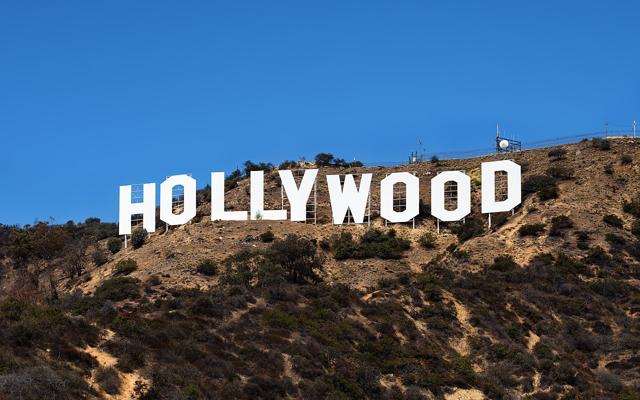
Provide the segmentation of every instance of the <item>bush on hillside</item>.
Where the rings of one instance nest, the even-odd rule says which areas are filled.
[[[333,154],[329,153],[323,153],[321,152],[316,155],[314,159],[317,166],[329,166],[333,165],[334,161],[334,157]]]
[[[605,165],[604,170],[605,174],[609,175],[613,175],[615,171],[614,172],[613,163],[609,163]]]
[[[462,243],[474,237],[480,236],[485,233],[485,223],[482,219],[475,217],[466,218],[465,222],[457,226],[452,229],[454,233],[458,236],[458,240]]]
[[[611,144],[609,140],[600,138],[595,138],[593,139],[592,140],[592,146],[595,148],[606,151],[611,149]]]
[[[428,249],[434,249],[436,246],[437,239],[435,235],[433,233],[429,232],[425,232],[419,237],[418,242],[423,248]]]
[[[640,220],[636,220],[632,223],[631,228],[631,233],[637,236],[640,236]]]
[[[217,274],[218,268],[217,264],[212,260],[210,259],[205,259],[198,264],[196,268],[196,272],[203,275],[208,276],[213,276]]]
[[[270,172],[274,169],[274,165],[270,163],[261,162],[259,163],[255,163],[249,160],[247,160],[244,164],[244,177],[248,177],[252,171],[263,171],[266,173],[265,174]]]
[[[558,197],[558,190],[555,178],[547,175],[534,175],[525,179],[523,183],[522,190],[523,197],[529,194],[537,193],[540,200],[544,201]]]
[[[259,238],[261,242],[266,243],[272,243],[275,238],[275,236],[273,232],[269,230],[270,231],[266,231],[259,235]]]
[[[233,189],[237,187],[238,186],[238,182],[243,178],[242,173],[239,169],[237,169],[233,171],[232,170],[231,174],[225,177],[224,186],[225,184],[225,192]]]
[[[116,369],[112,367],[101,367],[96,371],[95,380],[100,386],[107,394],[114,395],[118,394],[120,391],[121,382],[120,377]]]
[[[137,263],[135,260],[131,259],[123,259],[125,260],[121,260],[116,264],[115,269],[115,274],[118,275],[127,275],[133,272],[138,269]]]
[[[322,270],[323,260],[321,256],[317,254],[317,247],[315,242],[294,234],[289,234],[283,239],[275,240],[266,253],[266,258],[269,263],[280,266],[286,271],[288,280],[293,283],[317,282],[321,280],[318,272]]]
[[[603,222],[613,227],[620,228],[624,227],[623,226],[623,220],[619,217],[615,215],[611,214],[603,216]]]
[[[104,251],[100,249],[95,249],[97,250],[94,250],[91,256],[93,261],[96,266],[101,266],[105,264],[108,260],[108,256],[107,255]]]
[[[526,224],[521,226],[518,231],[520,236],[536,236],[544,232],[545,226],[545,225],[541,223],[536,223],[538,224]]]
[[[500,255],[494,259],[494,263],[490,267],[490,269],[502,272],[508,272],[519,266],[513,259],[512,255]]]
[[[563,230],[573,228],[574,224],[570,217],[563,215],[559,215],[561,216],[556,216],[551,219],[551,226],[549,234],[552,236],[560,236]]]
[[[147,233],[146,229],[139,228],[135,230],[134,230],[131,235],[131,243],[134,249],[137,249],[143,246],[146,240],[147,234]]]
[[[337,240],[333,243],[334,257],[338,260],[353,259],[379,258],[384,259],[398,259],[402,257],[404,252],[410,248],[410,242],[403,238],[397,237],[395,229],[390,229],[386,233],[378,229],[369,229],[360,238],[358,242],[354,241],[350,232],[343,232]]]
[[[546,170],[546,174],[558,180],[568,180],[574,178],[574,170],[568,166],[557,164],[559,165],[553,165]]]
[[[628,202],[626,200],[623,204],[623,211],[632,215],[636,217],[636,218],[640,218],[640,199],[636,198]]]
[[[627,165],[632,163],[633,159],[631,155],[627,154],[623,154],[620,158],[620,163],[623,165]]]
[[[279,170],[295,169],[296,168],[299,166],[299,163],[295,161],[292,161],[286,160],[279,164],[278,169]]]
[[[130,277],[119,276],[106,280],[97,288],[93,297],[102,303],[107,300],[112,301],[121,301],[127,299],[137,299],[140,295],[139,287],[136,280]]]
[[[107,248],[112,254],[116,254],[117,253],[121,250],[122,246],[122,240],[116,237],[112,237],[108,239],[107,244]]]
[[[562,148],[557,148],[559,149],[554,149],[549,151],[547,155],[549,155],[547,156],[553,160],[551,161],[557,161],[565,158],[567,152],[566,150]]]

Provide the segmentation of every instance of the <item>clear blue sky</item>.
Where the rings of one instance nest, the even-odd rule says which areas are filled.
[[[135,1],[3,1],[0,5],[0,108],[1,168],[0,224],[23,224],[52,217],[59,223],[94,216],[116,221],[119,184],[161,181],[167,175],[189,172],[204,186],[212,169],[229,171],[246,160],[278,162],[327,151],[347,159],[356,158],[366,162],[405,160],[421,137],[429,153],[490,146],[496,123],[526,141],[600,130],[606,120],[616,127],[640,118],[640,7],[638,1],[458,1],[343,1],[318,2],[280,1],[195,2]]]

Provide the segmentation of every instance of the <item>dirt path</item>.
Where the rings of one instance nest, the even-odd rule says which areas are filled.
[[[460,355],[465,356],[469,355],[471,351],[468,339],[469,335],[476,334],[476,328],[471,325],[470,320],[470,314],[467,308],[461,303],[448,291],[443,291],[444,298],[452,302],[454,305],[456,312],[456,316],[462,328],[462,337],[458,339],[451,339],[451,347],[455,349]]]
[[[136,387],[143,385],[149,386],[149,381],[140,375],[135,371],[131,373],[118,372],[120,380],[120,389],[119,393],[115,395],[111,395],[105,392],[96,381],[96,375],[98,368],[103,368],[114,367],[117,363],[118,359],[112,355],[100,349],[100,346],[110,340],[116,335],[112,330],[105,330],[102,338],[100,342],[96,347],[88,346],[84,348],[85,352],[95,358],[99,365],[99,367],[93,370],[88,381],[89,385],[95,389],[102,398],[113,400],[129,400],[136,399]]]

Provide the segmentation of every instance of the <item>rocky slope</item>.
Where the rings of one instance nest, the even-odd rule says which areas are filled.
[[[578,399],[640,399],[640,295],[639,194],[640,143],[626,137],[522,152],[508,155],[523,166],[524,199],[514,214],[495,216],[493,229],[486,231],[486,218],[479,214],[479,166],[482,161],[495,160],[495,156],[384,168],[322,168],[318,180],[319,224],[264,221],[238,222],[210,222],[206,200],[200,206],[197,222],[151,235],[139,249],[122,249],[99,263],[87,262],[79,276],[68,277],[68,255],[17,258],[15,233],[6,237],[0,294],[0,398],[36,398],[46,392],[52,398],[140,398],[151,399],[248,398],[315,398]],[[463,170],[472,177],[473,213],[464,224],[444,224],[437,235],[433,217],[418,219],[415,229],[408,225],[385,225],[377,215],[379,180],[392,171],[414,171],[421,179],[421,197],[429,202],[428,180],[440,170]],[[371,227],[330,225],[325,174],[361,172],[374,172]],[[248,209],[248,180],[243,180],[226,194],[227,208]],[[270,208],[278,208],[282,197],[275,172],[267,177],[265,200]],[[89,247],[88,255],[108,245],[105,237]],[[74,228],[73,239],[84,236],[85,225]],[[264,232],[273,232],[273,242]]]

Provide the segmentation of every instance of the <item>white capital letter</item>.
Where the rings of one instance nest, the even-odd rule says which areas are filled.
[[[419,178],[408,172],[401,172],[399,173],[393,173],[386,177],[381,181],[380,196],[380,215],[388,221],[396,223],[409,221],[419,214]],[[404,183],[406,187],[406,208],[402,211],[395,211],[393,207],[394,198],[393,193],[394,184]]]
[[[120,186],[119,206],[119,234],[124,235],[131,234],[131,216],[135,214],[143,214],[143,228],[150,233],[155,231],[155,183],[148,183],[143,185],[143,201],[139,203],[132,203],[131,198],[132,185]]]
[[[251,171],[250,176],[250,201],[251,219],[256,220],[260,219],[267,220],[286,220],[287,216],[287,210],[264,210],[264,175],[263,171]]]
[[[486,162],[481,164],[481,198],[482,202],[481,209],[482,213],[492,213],[509,211],[521,203],[521,166],[509,160],[504,160],[500,161]],[[508,184],[507,199],[500,201],[496,201],[495,194],[495,171],[505,171],[507,174],[507,186]]]
[[[435,217],[442,221],[458,221],[462,219],[470,213],[471,205],[470,180],[469,176],[460,171],[445,171],[435,176],[431,181],[431,214]],[[457,182],[457,209],[449,211],[445,207],[445,198],[444,187],[445,183],[450,181]]]
[[[342,224],[344,220],[347,210],[351,210],[355,223],[363,223],[365,211],[369,195],[370,186],[372,178],[372,174],[361,174],[360,188],[357,189],[353,175],[345,175],[344,188],[341,188],[339,175],[327,175],[327,180],[332,210],[333,224]]]
[[[196,214],[196,180],[187,175],[183,174],[167,178],[160,186],[160,218],[169,225],[181,225],[190,221]],[[173,188],[179,185],[183,186],[183,200],[184,208],[182,212],[177,215],[173,213]]]
[[[224,172],[211,172],[211,220],[214,221],[219,220],[228,221],[247,220],[247,211],[225,211],[224,193],[225,194]]]
[[[284,190],[289,201],[291,213],[291,221],[306,221],[306,206],[318,172],[318,169],[309,169],[304,171],[304,174],[299,188],[298,188],[291,170],[286,170],[278,171]]]

